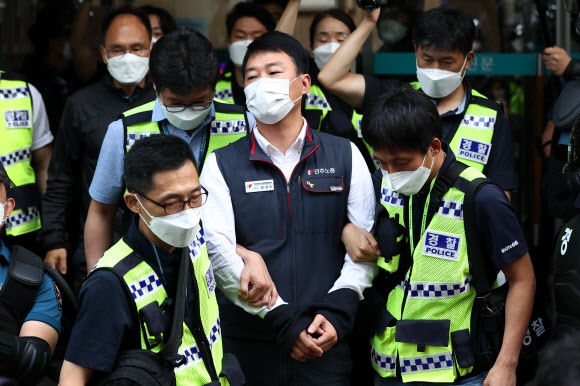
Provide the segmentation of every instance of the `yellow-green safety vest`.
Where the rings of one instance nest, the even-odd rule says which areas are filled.
[[[210,134],[208,144],[204,154],[204,160],[214,150],[225,146],[245,136],[248,130],[246,116],[241,107],[230,103],[226,103],[214,99],[215,114],[215,118],[211,123]],[[122,119],[123,125],[126,132],[125,139],[125,150],[129,151],[132,146],[139,140],[145,137],[156,134],[163,134],[163,130],[160,122],[152,122],[151,119],[152,112],[155,100],[127,111],[123,114]],[[199,166],[204,163],[199,159]]]
[[[490,101],[482,94],[472,89],[471,100],[467,108],[459,126],[453,137],[450,141],[449,146],[459,161],[482,172],[488,161],[491,151],[493,134],[497,117],[498,111],[501,107],[499,103]],[[412,88],[420,89],[420,82],[411,82]],[[477,103],[478,98],[484,104]]]
[[[137,311],[137,315],[141,315],[141,310],[155,301],[160,307],[168,296],[160,278],[150,265],[144,262],[122,238],[101,257],[91,274],[102,269],[115,270],[123,279],[133,297]],[[219,312],[215,293],[216,285],[207,250],[203,231],[200,227],[195,239],[189,247],[189,256],[192,263],[199,294],[199,309],[203,330],[211,349],[211,354],[217,375],[221,373],[223,352]],[[180,366],[175,368],[176,385],[203,385],[211,382],[211,377],[205,366],[200,350],[188,325],[184,321],[183,326],[183,335],[178,354],[185,357],[185,362]],[[148,328],[140,328],[141,342],[141,348],[157,353],[164,347],[163,336],[150,336]],[[225,377],[219,377],[221,385],[230,385]],[[146,322],[140,319],[139,324]]]
[[[232,80],[233,82],[232,72],[227,72],[222,79],[218,80],[215,90],[214,98],[222,101],[228,103],[235,104],[234,99],[232,87]]]
[[[6,235],[19,236],[40,229],[41,223],[38,202],[40,196],[37,188],[35,172],[31,165],[33,134],[33,107],[31,93],[27,83],[10,75],[0,71],[0,102],[2,117],[0,121],[0,159],[14,185],[14,196],[22,199],[17,199],[15,208],[6,220]]]
[[[371,357],[372,365],[381,377],[395,377],[398,359],[403,382],[415,382],[452,383],[457,377],[469,374],[474,367],[461,367],[458,362],[465,363],[456,354],[470,350],[470,345],[471,313],[476,294],[471,282],[463,217],[464,192],[452,186],[443,196],[439,207],[429,224],[422,224],[421,237],[415,249],[411,240],[412,263],[403,281],[390,292],[387,299],[386,310],[397,320],[371,339]],[[404,226],[405,197],[387,188],[384,178],[381,188],[381,203],[388,211],[391,217],[399,214],[399,222]],[[380,268],[393,272],[397,270],[399,261],[397,257],[387,262],[382,256],[377,262]],[[466,168],[459,177],[469,181],[484,176],[474,168]],[[408,206],[408,218],[412,219],[412,208],[413,200],[411,196]],[[424,220],[429,204],[428,198],[422,211]],[[410,238],[413,234],[412,220],[408,220],[411,224],[407,227]],[[431,190],[435,181],[431,182]],[[427,331],[428,339],[424,336]]]

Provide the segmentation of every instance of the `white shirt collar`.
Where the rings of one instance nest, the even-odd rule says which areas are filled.
[[[281,153],[278,149],[266,140],[259,131],[257,124],[253,130],[256,140],[261,149],[269,156],[272,151],[276,151]],[[302,128],[297,138],[294,143],[290,146],[289,151],[294,149],[300,154],[301,154],[306,134],[306,130],[307,124],[306,120],[302,116],[303,122]]]

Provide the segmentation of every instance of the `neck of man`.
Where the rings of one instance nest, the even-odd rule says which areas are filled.
[[[131,96],[133,95],[137,86],[144,88],[146,79],[146,77],[144,77],[139,83],[132,85],[126,85],[122,84],[115,79],[113,77],[114,86],[122,90],[126,95]]]
[[[465,93],[465,87],[463,81],[459,87],[452,92],[452,93],[445,97],[439,99],[436,104],[438,112],[441,115],[453,110],[457,109],[463,100]]]
[[[175,249],[175,247],[168,244],[163,241],[156,236],[144,222],[144,220],[139,216],[138,228],[141,233],[158,248],[163,250],[171,254]]]
[[[281,121],[271,125],[257,121],[257,126],[260,133],[266,140],[284,154],[285,154],[292,145],[295,142],[299,135],[304,123],[302,118],[300,105],[293,108]],[[295,102],[299,103],[300,101]]]
[[[445,160],[446,155],[444,151],[440,150],[437,155],[435,155],[430,175],[425,185],[427,186],[431,184],[432,180],[437,176],[442,167]]]

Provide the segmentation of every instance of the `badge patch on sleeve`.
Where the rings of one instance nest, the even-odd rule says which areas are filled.
[[[28,110],[8,110],[4,112],[5,126],[7,129],[28,128],[32,127],[30,119],[30,115]]]
[[[205,274],[206,284],[208,291],[209,297],[211,297],[215,290],[216,286],[216,284],[212,268],[211,269],[211,265],[206,272]]]
[[[483,164],[487,164],[491,148],[491,144],[477,141],[462,137],[460,141],[459,147],[456,152],[457,158],[461,158],[477,162]]]
[[[59,311],[62,311],[62,296],[60,291],[58,287],[54,281],[53,283],[54,289]]]
[[[458,261],[461,239],[459,236],[430,231],[425,232],[425,239],[422,251],[423,255],[449,260]]]

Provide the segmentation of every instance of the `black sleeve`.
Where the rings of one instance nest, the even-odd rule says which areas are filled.
[[[82,147],[82,141],[79,124],[79,119],[75,115],[74,101],[69,98],[62,116],[60,126],[55,141],[51,160],[49,165],[47,187],[46,192],[42,198],[42,228],[40,232],[40,239],[42,246],[46,251],[65,247],[65,233],[67,220],[70,216],[70,208],[75,206],[75,192],[79,191]]]
[[[509,124],[501,108],[498,111],[492,139],[492,146],[488,162],[485,166],[483,172],[491,181],[499,185],[504,190],[512,190],[518,188],[518,181],[515,169],[514,151],[511,130]]]
[[[120,280],[113,272],[106,270],[100,270],[91,274],[82,287],[79,294],[79,303],[80,309],[73,328],[65,356],[67,361],[98,371],[108,372],[112,370],[118,352],[124,349],[128,349],[127,345],[138,332],[137,327],[133,321],[131,307],[135,305],[129,304]]]
[[[568,81],[572,80],[576,80],[580,79],[580,60],[572,58],[570,62],[566,68],[563,74],[564,79]]]

